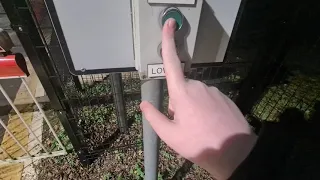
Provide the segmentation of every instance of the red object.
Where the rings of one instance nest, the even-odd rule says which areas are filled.
[[[0,57],[0,79],[5,79],[14,78],[25,77],[29,75],[24,57],[20,54],[15,54],[13,55],[9,55],[2,57]]]

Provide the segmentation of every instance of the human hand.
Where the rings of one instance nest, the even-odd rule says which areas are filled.
[[[247,122],[242,114],[235,104],[215,87],[209,87],[199,81],[189,80],[185,80],[180,61],[176,53],[174,37],[175,21],[169,18],[163,27],[162,52],[169,94],[169,114],[174,117],[171,121],[150,103],[145,101],[141,103],[140,107],[144,115],[158,135],[164,142],[182,156],[210,172],[216,179],[227,179],[241,162],[242,162],[249,153],[253,146],[256,140],[256,135],[253,134]]]

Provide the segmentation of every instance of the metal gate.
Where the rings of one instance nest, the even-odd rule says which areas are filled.
[[[59,122],[57,114],[49,108],[45,107],[46,102],[40,103],[41,98],[35,97],[38,91],[45,93],[24,51],[16,34],[11,28],[6,14],[1,6],[0,10],[1,22],[0,26],[1,30],[0,35],[1,33],[0,82],[0,136],[1,140],[0,149],[0,165],[23,162],[33,162],[38,159],[68,154],[61,140],[64,131]],[[6,172],[2,172],[1,179]]]
[[[3,134],[3,139],[1,143],[0,149],[2,154],[3,154],[0,160],[0,164],[11,163],[23,162],[29,160],[35,160],[43,158],[64,155],[67,153],[65,148],[51,124],[50,121],[45,112],[31,91],[25,79],[25,77],[21,77],[22,84],[26,89],[30,96],[34,102],[37,109],[33,112],[33,116],[30,122],[30,117],[23,115],[11,99],[1,84],[0,85],[0,90],[3,95],[6,99],[15,113],[10,117],[6,124],[2,118],[0,118],[0,123],[2,127],[5,131]],[[43,131],[50,131],[48,133],[52,135],[53,137],[52,141],[55,146],[49,145],[44,143],[43,138]],[[48,127],[45,130],[44,127]]]

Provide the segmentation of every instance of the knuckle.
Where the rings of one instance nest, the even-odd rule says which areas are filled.
[[[208,87],[206,87],[208,86],[200,81],[193,80],[189,80],[188,82],[188,86],[187,91],[189,93],[194,92],[192,93],[197,93],[201,92],[206,91]]]
[[[207,85],[200,81],[194,81],[195,86],[200,89],[206,89],[207,87]]]
[[[210,90],[214,92],[219,92],[219,89],[217,87],[213,86],[209,88],[211,89]]]

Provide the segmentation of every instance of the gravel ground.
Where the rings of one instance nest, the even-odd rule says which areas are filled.
[[[134,119],[128,132],[119,134],[116,138],[109,146],[112,150],[107,151],[98,157],[92,164],[87,167],[82,166],[74,152],[70,153],[65,156],[43,159],[36,165],[35,169],[37,169],[38,179],[55,179],[64,180],[68,179],[99,180],[115,179],[120,180],[135,179],[140,180],[144,179],[143,159],[142,140],[142,120],[138,105],[140,101],[131,101],[127,100],[126,105],[128,119]],[[79,119],[77,123],[85,135],[85,141],[92,150],[99,145],[106,139],[110,137],[117,129],[116,117],[114,113],[114,108],[112,104],[105,106],[85,106],[78,110]],[[208,173],[181,157],[163,143],[161,143],[160,151],[159,172],[159,180],[166,179],[211,179]]]
[[[111,152],[107,152],[97,159],[94,163],[87,167],[83,167],[78,160],[75,154],[71,153],[65,156],[54,158],[43,159],[36,167],[38,176],[38,179],[73,179],[86,180],[90,179],[95,180],[102,179],[100,180],[115,179],[120,180],[133,179],[142,180],[144,179],[143,160],[143,151],[139,148],[130,148]],[[208,173],[194,165],[187,164],[187,168],[184,170],[178,171],[184,164],[185,160],[174,153],[167,146],[162,146],[160,155],[159,176],[158,180],[167,179],[211,179]]]
[[[109,150],[100,155],[92,164],[86,167],[82,166],[74,153],[70,153],[66,156],[44,159],[37,165],[38,179],[84,179],[105,180],[109,179],[124,180],[140,180],[144,179],[142,139],[142,129],[141,114],[138,106],[140,101],[134,101],[126,100],[126,107],[128,118],[133,121],[127,133],[119,133],[113,141],[108,146]],[[315,77],[311,78],[301,75],[288,80],[288,83],[272,87],[267,91],[262,99],[253,109],[253,115],[263,120],[276,121],[279,114],[285,109],[289,107],[295,107],[305,112],[306,120],[313,112],[313,107],[319,96],[319,78]],[[85,135],[84,142],[90,147],[89,150],[92,151],[97,147],[101,145],[117,131],[117,124],[114,107],[113,105],[95,105],[93,106],[83,106],[77,110],[78,119],[77,124],[81,129]],[[159,165],[159,180],[166,179],[212,179],[208,173],[202,169],[185,160],[174,152],[163,143],[161,143]],[[89,94],[97,96],[101,95],[101,91],[109,91],[109,85],[103,84],[98,84],[89,89]],[[304,161],[310,163],[304,160],[308,157],[295,155],[292,161],[291,167],[303,169],[295,161],[300,162]],[[139,82],[132,83],[125,80],[125,84],[134,84],[138,87],[126,86],[126,89],[131,89],[138,90]],[[296,154],[300,154],[301,148],[295,148]],[[164,105],[167,106],[168,99],[166,95]],[[61,131],[61,139],[66,137]],[[315,143],[307,143],[305,146],[310,146]],[[52,146],[53,142],[47,142]],[[318,147],[312,148],[317,151]],[[86,95],[82,92],[81,96]],[[304,157],[303,160],[298,159]],[[305,85],[301,86],[302,82]]]

